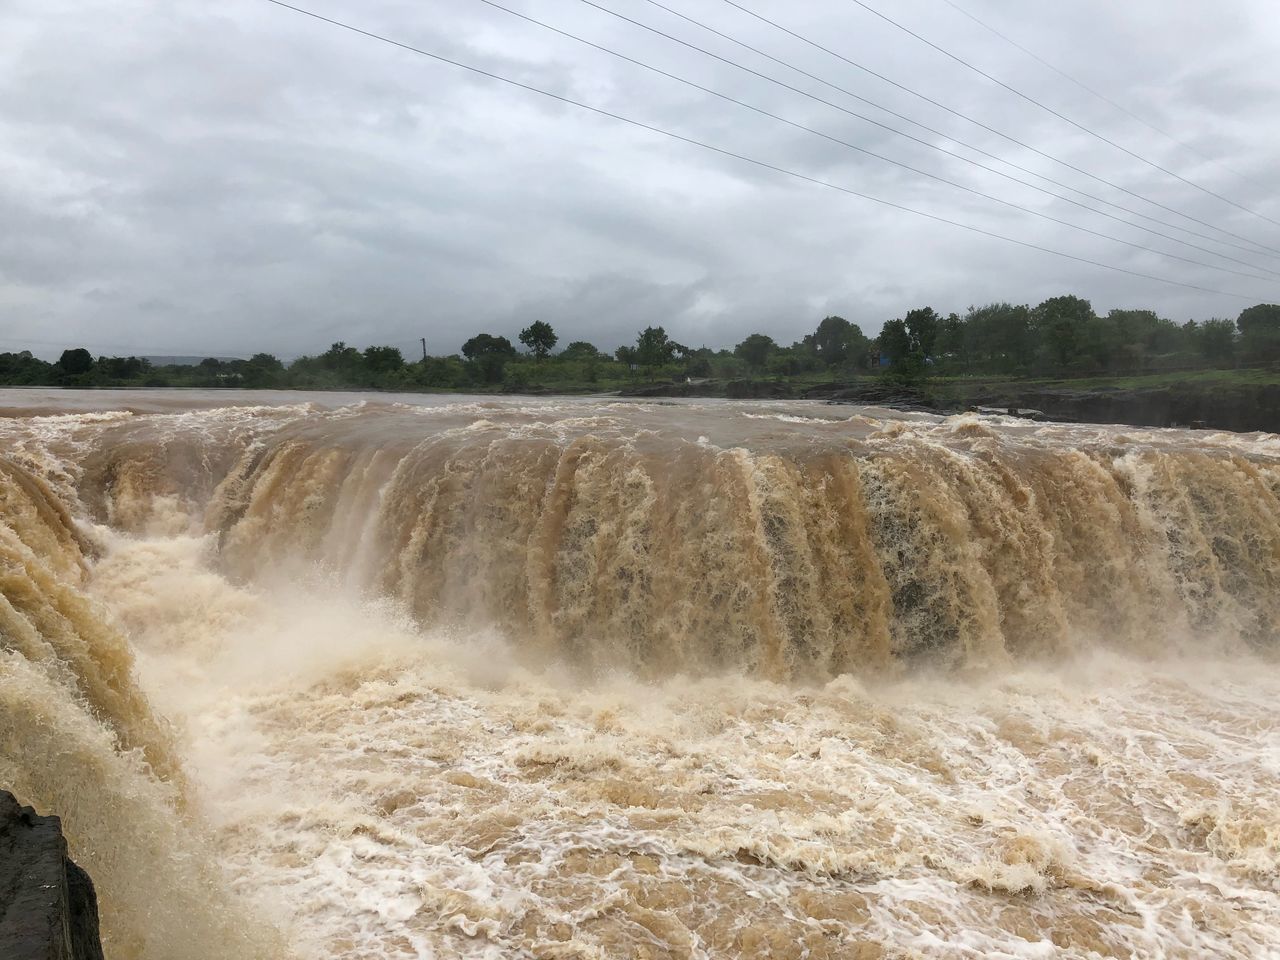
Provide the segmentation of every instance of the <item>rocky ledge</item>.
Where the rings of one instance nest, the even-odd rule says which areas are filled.
[[[67,856],[67,847],[58,817],[38,815],[34,809],[20,805],[12,795],[0,789],[0,957],[4,960],[103,960],[95,892],[90,877]]]

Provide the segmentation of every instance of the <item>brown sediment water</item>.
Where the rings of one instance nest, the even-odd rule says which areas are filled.
[[[1280,672],[1280,438],[920,415],[805,403],[675,403],[232,393],[0,391],[0,750],[0,785],[63,819],[74,852],[100,887],[109,957],[1280,957]]]

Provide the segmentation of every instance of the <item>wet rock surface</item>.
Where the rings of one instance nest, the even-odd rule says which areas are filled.
[[[59,818],[38,815],[31,807],[21,806],[12,795],[0,789],[0,956],[7,960],[103,960],[96,897],[91,879],[68,856]]]
[[[972,410],[1021,416],[1029,419],[1054,422],[1111,423],[1150,427],[1187,427],[1244,432],[1280,432],[1280,384],[1229,384],[1189,382],[1170,386],[1122,388],[1026,385],[1015,382],[957,387],[953,384],[924,382],[913,384],[870,378],[860,381],[819,384],[799,389],[783,381],[751,380],[637,384],[620,392],[624,395],[642,397],[722,397],[732,399],[777,399],[800,398],[888,407],[896,410],[952,414]]]
[[[1079,390],[1067,388],[1007,389],[982,396],[976,401],[984,405],[1029,407],[1044,411],[1051,419],[1095,423],[1119,423],[1158,427],[1184,426],[1244,432],[1261,431],[1280,432],[1280,384],[1230,385],[1188,383],[1170,387],[1152,388]]]

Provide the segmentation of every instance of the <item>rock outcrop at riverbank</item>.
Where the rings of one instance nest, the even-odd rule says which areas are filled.
[[[69,858],[59,818],[39,815],[30,807],[21,806],[12,795],[0,789],[0,956],[7,960],[103,960],[95,892],[90,877]]]
[[[621,391],[622,395],[644,397],[716,397],[734,399],[815,399],[950,414],[973,410],[1028,411],[1040,419],[1063,422],[1112,423],[1149,427],[1197,427],[1219,430],[1280,432],[1280,384],[1250,383],[1228,384],[1192,381],[1171,386],[1124,388],[1008,383],[981,383],[959,386],[954,383],[901,384],[875,378],[858,381],[821,384],[797,390],[784,381],[746,380],[640,384]]]
[[[1015,385],[994,389],[978,397],[974,402],[995,407],[1035,408],[1055,420],[1093,423],[1119,423],[1156,427],[1184,426],[1243,432],[1280,432],[1280,384],[1229,384],[1188,382],[1174,386],[1120,389],[1077,389],[1069,387],[1019,388]]]

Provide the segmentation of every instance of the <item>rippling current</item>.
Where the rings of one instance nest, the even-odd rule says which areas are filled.
[[[0,786],[63,820],[73,852],[97,882],[111,960],[233,958],[541,958],[1280,957],[1280,670],[1280,437],[924,416],[819,404],[640,403],[330,395],[0,390]]]

